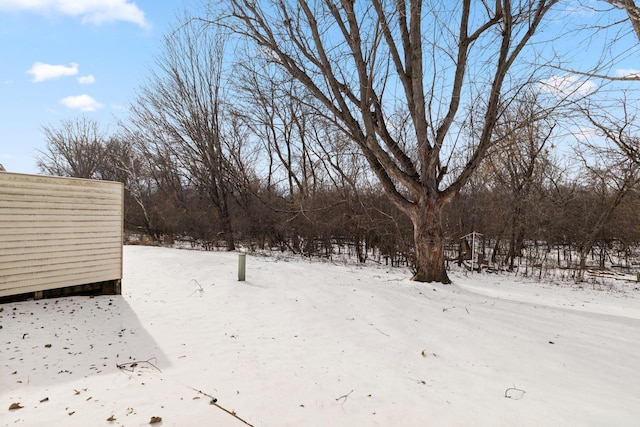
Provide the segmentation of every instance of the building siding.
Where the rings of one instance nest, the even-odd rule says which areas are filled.
[[[0,172],[0,297],[107,281],[120,280],[122,276],[123,187],[121,183],[80,179],[39,176]]]

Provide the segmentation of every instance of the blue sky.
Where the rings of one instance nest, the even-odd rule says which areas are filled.
[[[43,125],[58,127],[62,119],[72,119],[83,114],[98,121],[104,130],[116,129],[117,117],[124,117],[124,107],[133,97],[136,89],[147,77],[156,55],[161,48],[163,35],[177,22],[177,18],[185,9],[185,0],[28,0],[0,0],[0,163],[10,172],[37,173],[35,157],[46,146],[41,130]],[[197,5],[201,2],[190,2]]]

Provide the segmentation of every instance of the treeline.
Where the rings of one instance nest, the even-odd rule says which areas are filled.
[[[334,170],[321,161],[307,167],[307,178],[293,174],[294,167],[283,176],[274,170],[261,178],[245,164],[240,170],[227,170],[207,185],[193,178],[173,160],[144,151],[130,141],[100,133],[97,123],[83,118],[49,130],[49,151],[40,158],[42,168],[51,174],[121,181],[125,184],[125,229],[132,235],[143,235],[158,243],[165,244],[179,240],[207,249],[235,249],[239,246],[250,250],[285,251],[305,256],[322,257],[347,256],[362,262],[370,260],[396,265],[411,265],[413,257],[413,233],[411,221],[398,211],[381,189],[361,175],[357,157],[352,158],[350,166],[343,165],[341,172],[352,170],[352,179],[339,179]],[[527,156],[532,150],[511,151],[484,163],[472,181],[447,207],[443,220],[446,236],[449,242],[447,256],[452,262],[461,256],[461,237],[473,231],[483,234],[482,246],[488,262],[506,269],[514,269],[536,244],[536,257],[561,266],[611,263],[614,259],[606,256],[608,247],[631,256],[631,249],[640,244],[640,185],[629,177],[630,170],[585,168],[570,173],[553,162],[549,152],[540,151],[534,159]],[[526,164],[526,160],[533,165],[529,168],[514,167],[514,163]]]
[[[237,191],[228,206],[230,223],[227,227],[207,200],[191,189],[185,189],[185,194],[169,201],[166,194],[152,194],[146,202],[146,214],[129,193],[127,197],[125,221],[130,232],[145,234],[162,243],[171,243],[177,240],[207,249],[233,249],[239,246],[251,250],[288,252],[304,256],[332,258],[341,254],[363,262],[371,258],[389,263],[406,265],[410,258],[412,233],[410,221],[399,214],[381,191],[357,194],[328,189],[319,191],[309,198],[300,200],[264,191],[247,192]]]

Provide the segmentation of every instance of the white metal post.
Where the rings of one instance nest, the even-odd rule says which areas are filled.
[[[239,253],[238,264],[238,281],[245,281],[246,263],[246,253]]]
[[[472,238],[471,257],[471,273],[473,273],[474,269],[475,248],[475,232],[472,233]]]

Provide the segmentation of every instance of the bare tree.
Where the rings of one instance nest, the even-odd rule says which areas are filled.
[[[135,146],[132,141],[128,139],[123,135],[113,135],[107,141],[104,148],[105,152],[105,157],[109,166],[103,174],[103,178],[124,183],[125,191],[125,227],[142,231],[150,235],[154,234],[155,228],[151,214],[152,197],[155,190],[150,171],[148,159]]]
[[[624,230],[612,230],[611,223],[614,216],[630,193],[636,189],[640,179],[640,167],[637,140],[634,136],[638,128],[636,117],[623,97],[622,99],[585,99],[573,105],[579,114],[575,118],[580,131],[573,133],[577,143],[574,148],[575,157],[581,161],[579,176],[573,178],[581,180],[579,184],[574,183],[572,194],[566,209],[562,215],[571,219],[569,224],[565,224],[563,232],[577,249],[580,258],[579,279],[585,270],[587,257],[594,247],[598,247],[602,255],[613,238],[623,239]],[[603,266],[604,260],[602,256],[599,263]],[[607,230],[614,232],[608,236]],[[586,118],[586,123],[579,121]]]
[[[513,271],[516,258],[520,256],[524,240],[528,217],[534,205],[535,189],[542,186],[544,166],[548,161],[548,143],[555,125],[535,93],[529,92],[514,102],[503,114],[495,131],[496,142],[483,165],[490,174],[489,179],[496,184],[495,190],[504,197],[500,209],[508,213],[507,220],[504,225],[509,235],[509,247],[507,255],[508,268]]]
[[[228,127],[224,117],[229,113],[225,89],[225,68],[224,64],[225,40],[221,34],[201,30],[197,21],[188,20],[185,24],[166,37],[164,49],[157,61],[157,71],[153,73],[148,83],[142,87],[131,108],[130,123],[126,125],[128,135],[137,139],[140,149],[159,162],[151,166],[160,169],[155,172],[159,182],[166,182],[176,189],[185,186],[192,188],[202,200],[207,201],[213,215],[205,215],[200,217],[223,236],[228,250],[236,248],[230,203],[233,195],[235,162],[242,158],[239,145],[243,142],[227,133],[238,129]]]
[[[588,177],[591,181],[589,193],[597,196],[591,199],[592,203],[584,208],[586,216],[582,225],[582,237],[579,242],[580,264],[580,273],[584,272],[588,255],[596,243],[600,243],[602,248],[607,245],[602,236],[606,226],[619,206],[632,189],[637,185],[639,177],[637,165],[628,161],[622,163],[616,162],[605,168],[599,168],[589,167],[589,173]]]
[[[505,86],[506,77],[550,10],[557,0],[497,1],[492,5],[466,0],[459,2],[409,0],[357,2],[349,1],[288,1],[256,2],[252,0],[229,0],[229,13],[223,20],[231,29],[255,43],[258,54],[304,85],[322,107],[321,113],[334,123],[360,150],[385,191],[397,207],[411,219],[414,229],[416,280],[450,283],[444,263],[443,209],[467,182],[493,143],[492,134],[500,112],[501,101],[507,92],[517,88]],[[447,162],[459,136],[464,135],[465,121],[461,118],[470,104],[482,110],[479,136],[466,156],[466,163],[459,169],[448,168]],[[402,141],[387,119],[397,109],[407,111],[412,131],[411,139]]]
[[[109,177],[103,177],[103,171],[109,167],[105,148],[108,138],[105,132],[101,130],[97,121],[82,116],[75,119],[62,120],[58,128],[51,125],[43,126],[42,130],[47,141],[46,149],[40,152],[37,162],[38,168],[43,172],[51,175],[97,179],[109,179]]]
[[[631,97],[623,92],[621,97],[605,103],[584,103],[578,109],[589,125],[593,126],[599,136],[603,137],[608,144],[599,148],[605,151],[611,156],[615,156],[615,151],[640,166],[640,125],[639,108]],[[597,148],[590,144],[591,149]],[[635,92],[632,96],[638,95]]]
[[[298,92],[305,90],[295,81],[277,81],[273,78],[265,77],[266,70],[261,70],[256,61],[248,61],[241,66],[242,76],[238,84],[245,95],[246,109],[243,114],[253,133],[261,143],[262,150],[268,156],[267,189],[276,184],[285,187],[291,202],[295,203],[296,198],[304,199],[312,193],[316,178],[310,143],[313,116],[310,108],[299,100],[305,96]]]
[[[627,14],[635,32],[639,42],[640,40],[640,7],[636,6],[635,1],[633,0],[604,0],[616,8],[623,9]]]

